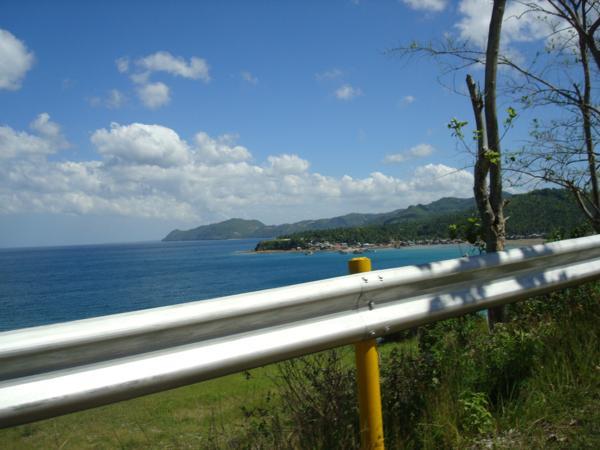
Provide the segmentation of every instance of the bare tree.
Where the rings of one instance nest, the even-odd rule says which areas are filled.
[[[501,88],[505,95],[529,109],[544,110],[543,116],[554,113],[555,119],[534,120],[531,131],[531,137],[520,151],[505,155],[506,169],[511,183],[520,184],[533,183],[556,184],[570,191],[594,230],[600,233],[600,189],[596,145],[600,128],[600,108],[594,101],[597,92],[594,88],[600,69],[600,46],[596,36],[600,23],[600,0],[548,0],[530,1],[525,0],[518,2],[524,6],[520,17],[510,17],[515,20],[533,17],[546,31],[546,47],[524,62],[516,60],[505,54],[498,54],[497,65],[506,67]],[[475,65],[487,65],[489,54],[467,42],[448,38],[444,41],[422,45],[415,43],[408,47],[396,49],[402,55],[425,54],[444,62],[444,72],[456,71]],[[474,106],[479,103],[473,97],[475,85],[468,89]],[[485,144],[493,150],[495,144],[489,141]],[[487,154],[496,159],[494,152]]]
[[[534,2],[522,1],[520,2],[528,8],[528,13],[536,13],[540,19],[550,18],[552,17],[557,18],[555,32],[565,31],[573,31],[578,37],[580,47],[584,47],[589,50],[598,68],[600,68],[600,50],[598,42],[595,38],[595,34],[600,26],[600,2],[597,0],[546,0]]]
[[[593,79],[600,69],[600,53],[595,35],[600,23],[600,2],[596,0],[547,0],[543,2],[524,2],[528,9],[525,14],[534,14],[549,25],[553,35],[559,36],[557,43],[551,45],[549,52],[553,56],[544,60],[540,67],[533,64],[523,67],[506,58],[502,61],[521,77],[517,81],[513,80],[509,88],[521,93],[521,103],[528,108],[538,108],[545,107],[557,111],[557,118],[544,121],[534,121],[530,140],[524,149],[509,158],[509,169],[526,181],[537,180],[556,184],[570,191],[594,230],[600,233],[600,193],[596,147],[600,111],[593,98]]]

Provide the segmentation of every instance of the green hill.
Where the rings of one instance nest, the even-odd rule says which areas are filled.
[[[294,223],[278,225],[266,225],[258,220],[232,219],[223,222],[202,226],[189,230],[174,230],[165,237],[163,241],[178,241],[245,238],[267,238],[279,236],[286,236],[332,240],[334,236],[351,241],[360,237],[362,242],[378,242],[379,240],[427,238],[434,237],[447,237],[447,228],[449,224],[457,222],[466,216],[475,214],[475,204],[473,199],[464,199],[447,197],[425,205],[420,204],[385,213],[375,214],[366,214],[354,213],[326,219],[306,220]],[[505,213],[508,218],[507,230],[509,235],[546,234],[557,228],[571,229],[583,222],[583,217],[577,206],[567,191],[555,189],[542,189],[523,194],[507,195],[508,202]]]
[[[180,230],[172,230],[162,241],[178,241],[201,240],[231,239],[249,237],[269,237],[271,234],[261,234],[261,232],[266,226],[261,222],[257,220],[247,220],[235,218],[223,222],[202,226],[189,230],[184,231]]]
[[[444,198],[427,205],[418,205],[385,213],[371,214],[350,213],[346,215],[329,218],[313,220],[306,220],[298,222],[279,225],[267,225],[257,220],[248,220],[236,218],[213,224],[200,226],[189,230],[173,230],[162,241],[178,241],[224,239],[249,238],[265,238],[296,233],[313,230],[325,230],[329,229],[358,227],[379,224],[384,224],[390,221],[402,221],[417,217],[422,218],[433,215],[438,211],[460,211],[470,208],[474,204],[472,199]]]

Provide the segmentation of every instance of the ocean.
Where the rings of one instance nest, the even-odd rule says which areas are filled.
[[[60,322],[218,297],[328,278],[347,274],[347,261],[355,255],[344,255],[334,252],[318,252],[311,255],[300,253],[282,253],[258,254],[251,252],[258,239],[176,242],[157,242],[9,249],[0,249],[0,331]],[[455,245],[379,250],[363,255],[371,258],[375,270],[461,257],[461,248]]]

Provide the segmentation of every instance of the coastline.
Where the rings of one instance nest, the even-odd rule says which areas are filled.
[[[446,243],[419,244],[403,246],[394,246],[389,244],[385,245],[371,245],[367,248],[353,247],[344,248],[336,247],[321,249],[299,249],[277,250],[248,250],[239,253],[262,254],[276,254],[287,253],[310,254],[324,252],[336,252],[348,255],[360,255],[381,250],[429,248],[439,246],[466,245],[471,245],[465,242],[450,242]],[[506,240],[506,245],[515,248],[543,244],[545,240],[541,238],[525,238],[521,239]]]

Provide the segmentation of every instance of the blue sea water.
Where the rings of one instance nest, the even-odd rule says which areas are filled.
[[[345,275],[347,271],[347,261],[353,256],[330,252],[319,252],[308,256],[301,253],[282,253],[258,254],[250,252],[259,240],[242,240],[177,242],[159,242],[17,249],[0,249],[0,331],[53,323],[205,299]],[[428,247],[381,250],[368,254],[375,270],[455,258],[462,255],[458,246],[432,246]]]

